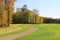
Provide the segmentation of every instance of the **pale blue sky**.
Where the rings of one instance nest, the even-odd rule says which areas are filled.
[[[60,0],[17,0],[15,3],[15,7],[14,5],[16,11],[16,8],[20,8],[24,5],[27,5],[28,7],[28,9],[38,9],[40,13],[41,16],[49,17],[56,18],[60,18]]]

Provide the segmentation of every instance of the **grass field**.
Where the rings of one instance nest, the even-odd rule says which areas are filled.
[[[27,36],[25,36],[21,38],[15,39],[16,40],[60,40],[60,24],[31,24],[32,27],[36,27],[38,30],[35,32]]]
[[[0,29],[0,37],[8,36],[9,35],[16,34],[22,32],[23,32],[29,29],[27,26],[27,29],[25,24],[21,25],[23,24],[13,24],[11,25],[9,26],[11,27],[1,28]]]

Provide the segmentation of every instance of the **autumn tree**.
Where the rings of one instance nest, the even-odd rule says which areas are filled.
[[[27,9],[27,5],[24,5],[22,8],[18,8],[16,13],[13,15],[13,19],[14,23],[26,23],[24,24],[32,23],[30,24],[34,23],[32,24],[38,23],[42,23],[43,20],[42,19],[38,14],[39,14],[38,11],[39,10],[34,10],[34,11]]]

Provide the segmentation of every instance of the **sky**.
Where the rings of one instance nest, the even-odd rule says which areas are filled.
[[[28,9],[31,9],[29,10],[34,9],[38,9],[39,11],[39,15],[45,17],[58,18],[60,18],[60,0],[18,0],[16,1],[15,2],[14,9],[16,12],[16,8],[20,8],[24,6],[22,5],[27,5],[28,7]]]

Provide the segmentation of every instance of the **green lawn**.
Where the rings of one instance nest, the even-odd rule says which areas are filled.
[[[16,40],[60,40],[60,24],[31,24],[32,27],[36,27],[38,30],[35,32],[27,36],[25,36],[21,38],[15,39]]]
[[[12,27],[2,28],[0,28],[0,37],[8,36],[14,34],[15,34],[26,31],[30,28],[27,27],[27,29],[25,24],[13,24],[12,23]],[[15,27],[13,26],[15,25]],[[11,26],[11,25],[10,24],[10,26]],[[27,24],[27,26],[28,26],[28,25]]]

